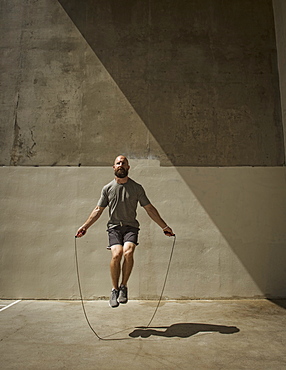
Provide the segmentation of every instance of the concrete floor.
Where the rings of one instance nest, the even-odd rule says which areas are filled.
[[[132,301],[115,309],[111,309],[106,301],[91,301],[84,303],[92,326],[104,340],[98,340],[86,323],[80,301],[30,301],[19,302],[5,309],[12,301],[0,301],[0,323],[1,327],[0,340],[0,366],[2,370],[27,370],[66,369],[70,370],[109,369],[257,369],[286,369],[286,301],[275,302],[264,300],[193,301],[163,301],[149,329],[137,328],[148,324],[157,305],[156,301]]]

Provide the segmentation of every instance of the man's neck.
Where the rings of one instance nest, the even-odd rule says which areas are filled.
[[[119,184],[123,184],[127,182],[129,178],[127,177],[129,176],[123,177],[125,178],[120,178],[116,176],[115,177],[115,181]]]

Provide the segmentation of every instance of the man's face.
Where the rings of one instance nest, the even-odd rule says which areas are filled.
[[[117,157],[113,166],[115,176],[119,178],[124,178],[128,176],[128,171],[130,167],[128,163],[128,162],[127,158],[123,156],[118,156],[120,157]]]

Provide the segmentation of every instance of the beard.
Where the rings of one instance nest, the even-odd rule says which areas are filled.
[[[120,168],[118,168],[118,169],[114,171],[116,177],[120,178],[124,178],[128,176],[128,169]]]

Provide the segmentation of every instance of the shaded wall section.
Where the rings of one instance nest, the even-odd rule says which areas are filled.
[[[157,158],[162,165],[193,166],[224,166],[247,165],[278,166],[284,163],[283,137],[280,108],[274,24],[271,0],[252,1],[246,0],[223,1],[219,0],[137,1],[82,0],[36,1],[26,0],[22,2],[5,1],[0,4],[3,21],[1,41],[4,54],[3,64],[5,93],[2,98],[3,113],[1,127],[3,131],[0,164],[8,165],[108,165],[115,157],[107,150],[112,146],[115,152],[124,152],[134,158]]]
[[[285,64],[286,56],[286,2],[282,0],[273,0],[273,5],[275,17],[275,25],[277,45],[278,56],[279,76],[281,96],[282,119],[284,130],[284,148],[286,151],[286,62]]]

